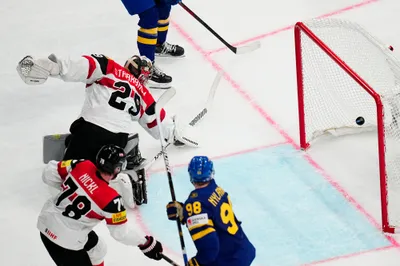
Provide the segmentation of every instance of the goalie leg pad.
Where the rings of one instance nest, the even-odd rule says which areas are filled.
[[[128,138],[128,142],[125,148],[124,149],[127,155],[127,169],[130,170],[134,170],[139,169],[146,163],[146,159],[142,157],[139,148],[139,136],[136,132],[136,134],[130,135]]]
[[[55,134],[51,135],[47,135],[43,137],[43,163],[47,164],[50,160],[62,161],[64,154],[67,144],[67,140],[70,135],[71,134]]]
[[[138,205],[147,204],[148,200],[147,195],[147,187],[145,169],[141,168],[143,169],[140,169],[135,172],[137,179],[138,180],[133,180],[132,184],[135,201],[136,205]]]

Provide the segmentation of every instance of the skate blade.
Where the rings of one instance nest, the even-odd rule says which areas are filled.
[[[180,56],[175,56],[167,54],[161,54],[155,53],[155,56],[161,58],[183,58],[187,55],[184,54]]]
[[[172,87],[171,83],[167,84],[157,83],[149,81],[148,80],[147,86],[148,88],[155,89],[170,89]]]

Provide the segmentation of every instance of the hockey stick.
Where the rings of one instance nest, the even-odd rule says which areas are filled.
[[[261,47],[261,43],[258,41],[245,46],[239,47],[235,47],[226,41],[216,32],[208,25],[195,13],[188,7],[183,3],[181,2],[178,4],[208,30],[218,39],[229,49],[234,53],[237,54],[242,54],[246,53],[251,52]]]
[[[170,169],[168,156],[166,152],[166,147],[164,138],[162,130],[162,127],[158,126],[159,134],[160,136],[161,150],[164,160],[165,168],[167,173],[169,185],[172,201],[176,201],[175,191],[173,185],[172,174]],[[161,110],[172,97],[176,94],[176,91],[172,86],[171,89],[167,90],[158,100],[155,107],[156,113],[157,125],[161,125]],[[183,235],[181,223],[178,217],[177,222],[177,226],[179,234],[180,244],[182,249],[182,253],[184,261],[184,265],[187,265],[188,262],[187,255]]]
[[[178,264],[168,257],[166,255],[162,254],[161,254],[162,258],[170,264],[175,266],[179,266],[179,264]]]
[[[189,124],[190,126],[194,126],[201,121],[204,117],[209,111],[210,110],[213,103],[214,97],[219,84],[222,77],[222,72],[218,72],[215,78],[214,79],[212,86],[210,89],[207,101],[205,107],[191,120]],[[148,170],[151,165],[162,156],[162,151],[161,151],[153,157],[151,161],[146,164],[144,168],[146,170]],[[168,148],[171,144],[171,143],[167,143],[166,148]]]

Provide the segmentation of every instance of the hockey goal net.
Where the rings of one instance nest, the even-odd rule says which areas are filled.
[[[306,149],[319,136],[327,134],[339,135],[356,133],[361,131],[372,130],[377,132],[378,142],[378,153],[382,210],[382,227],[384,232],[395,233],[395,226],[400,226],[400,211],[399,207],[400,195],[400,116],[398,125],[396,119],[399,115],[400,99],[400,65],[390,49],[356,23],[339,19],[315,19],[305,22],[298,22],[295,27],[295,40],[298,98],[300,144],[302,149]]]

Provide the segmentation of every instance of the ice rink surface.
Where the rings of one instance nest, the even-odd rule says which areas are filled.
[[[230,193],[236,213],[250,239],[257,248],[257,257],[253,265],[291,266],[308,265],[399,265],[400,252],[398,235],[384,235],[380,230],[381,216],[376,140],[372,134],[360,135],[321,140],[306,152],[299,150],[297,103],[293,27],[296,22],[318,17],[332,17],[345,18],[361,24],[372,34],[396,48],[400,49],[400,34],[398,27],[399,2],[394,0],[338,0],[334,1],[304,0],[263,1],[259,0],[236,1],[187,0],[186,4],[227,40],[233,43],[244,44],[259,40],[262,44],[261,49],[245,55],[234,55],[179,6],[173,7],[168,42],[181,44],[186,50],[186,57],[179,59],[161,59],[156,62],[168,74],[173,76],[177,94],[167,107],[167,111],[188,119],[202,108],[217,71],[222,70],[224,75],[216,95],[213,110],[198,128],[202,147],[197,149],[169,149],[169,157],[174,169],[174,181],[178,200],[185,200],[192,188],[187,176],[186,165],[192,156],[202,154],[214,157],[217,183]],[[84,84],[63,82],[52,79],[40,86],[27,86],[19,78],[15,69],[17,62],[25,55],[46,56],[52,53],[62,56],[78,56],[89,53],[102,53],[123,64],[130,55],[137,53],[136,43],[137,17],[130,17],[120,1],[71,0],[58,3],[48,0],[5,0],[0,7],[0,19],[1,53],[0,76],[3,85],[0,91],[0,172],[2,177],[0,208],[0,265],[33,266],[53,265],[40,240],[36,225],[37,217],[50,192],[41,180],[42,135],[67,132],[70,124],[79,115],[84,96]],[[161,159],[152,167],[148,182],[149,204],[129,213],[130,222],[136,223],[140,230],[153,235],[164,243],[167,254],[182,264],[176,225],[166,219],[165,206],[170,199],[167,179]],[[149,261],[137,248],[125,246],[112,240],[103,224],[95,230],[108,241],[107,266],[137,265],[168,265],[164,262]],[[135,128],[140,133],[142,154],[150,159],[160,150],[159,143],[146,134],[142,128]],[[184,233],[190,257],[196,254],[188,234]],[[156,96],[162,91],[153,91]]]

